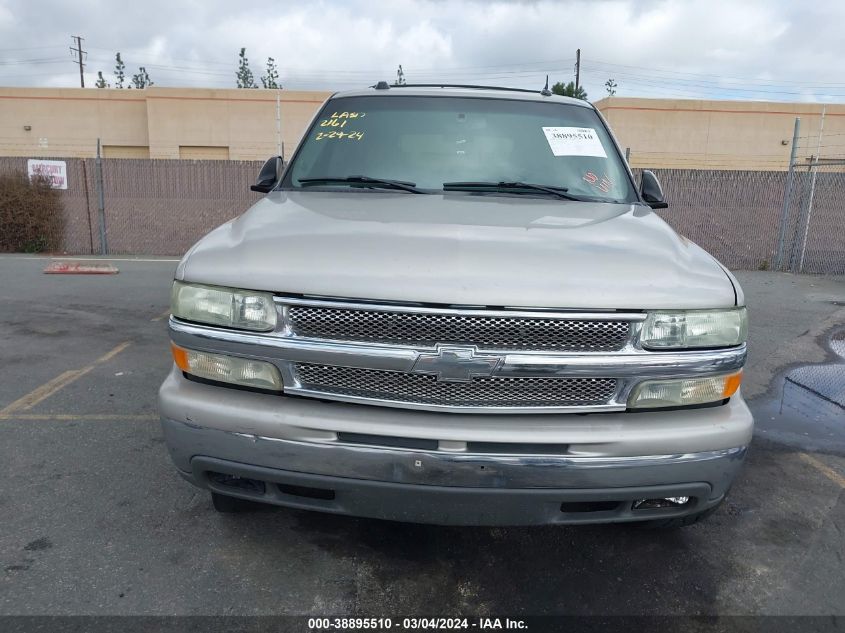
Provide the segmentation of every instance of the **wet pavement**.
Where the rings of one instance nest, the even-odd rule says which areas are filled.
[[[845,409],[845,329],[833,333],[826,345],[835,357],[833,363],[800,367],[790,371],[786,378],[790,383],[802,387],[817,397]]]
[[[756,433],[778,443],[803,449],[845,456],[845,329],[834,331],[822,344],[829,352],[829,362],[802,365],[790,369],[776,379],[774,393],[751,401],[750,406],[755,418]]]

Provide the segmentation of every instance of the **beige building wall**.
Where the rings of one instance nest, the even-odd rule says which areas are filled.
[[[114,158],[166,158],[264,160],[277,152],[276,91],[266,90],[151,88],[143,90],[0,88],[0,155],[35,157],[95,157],[97,138],[101,139],[104,156]],[[290,154],[316,111],[331,93],[280,90],[281,133],[286,155]]]
[[[151,158],[181,158],[180,147],[207,147],[228,148],[229,159],[238,160],[264,160],[277,152],[276,90],[203,89],[147,88],[147,111]],[[279,94],[281,117],[281,137],[285,147],[285,153],[288,157],[317,110],[331,93],[281,90]]]
[[[112,146],[145,147],[149,146],[144,91],[119,90],[26,88],[0,88],[0,154],[8,156],[57,157],[94,156],[96,152],[96,139],[101,138],[103,143]]]
[[[101,150],[103,158],[142,159],[146,159],[150,158],[149,146],[115,145],[103,145]]]
[[[801,118],[797,158],[798,163],[806,163],[816,154],[823,104],[669,99],[650,99],[610,97],[598,100],[595,104],[609,122],[622,148],[630,148],[631,167],[717,169],[784,170],[788,168],[795,118]],[[821,159],[845,156],[845,104],[829,104],[825,107],[825,116],[821,152]]]
[[[0,156],[45,157],[93,157],[100,137],[104,156],[111,158],[144,158],[210,160],[263,160],[277,152],[276,90],[158,88],[154,87],[143,90],[92,89],[0,88]],[[662,168],[782,170],[787,169],[795,117],[801,117],[801,139],[798,150],[799,163],[815,154],[822,109],[822,104],[654,99],[609,97],[594,104],[609,121],[623,148],[631,147],[631,166]],[[281,138],[288,157],[317,110],[331,92],[281,90]],[[821,157],[845,157],[845,104],[826,105]]]
[[[179,158],[191,160],[230,160],[229,146],[179,146],[179,147]]]

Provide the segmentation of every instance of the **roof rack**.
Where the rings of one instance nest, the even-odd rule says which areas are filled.
[[[542,94],[542,90],[536,90],[515,88],[496,86],[473,85],[463,84],[435,83],[413,84],[408,83],[397,85],[390,85],[389,88],[424,88],[428,87],[451,88],[466,88],[473,89],[496,90],[517,92],[537,94]]]

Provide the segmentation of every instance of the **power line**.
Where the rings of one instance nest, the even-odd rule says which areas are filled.
[[[420,68],[410,68],[415,73],[427,72],[436,73],[447,73],[469,71],[507,72],[511,73],[530,72],[533,69],[525,69],[526,66],[537,65],[543,65],[543,67],[533,71],[537,73],[544,73],[549,64],[557,64],[561,67],[572,63],[572,58],[567,59],[539,62],[519,62],[507,64],[499,64],[476,66],[456,66]],[[358,69],[345,69],[329,68],[307,69],[302,70],[341,74],[366,75],[368,79],[373,76],[387,73],[393,74],[394,70],[386,66],[382,68]],[[230,67],[236,66],[236,60],[226,61],[214,59],[192,58],[183,58],[167,56],[166,60],[183,61],[195,64],[216,65]],[[95,50],[111,50],[101,47],[92,47],[88,47]],[[128,53],[126,56],[139,61],[135,55]],[[298,69],[286,67],[285,71],[293,71]],[[407,73],[410,69],[403,67]]]
[[[66,63],[66,58],[62,57],[55,57],[51,58],[40,58],[24,60],[10,60],[0,61],[0,66],[15,66],[20,65],[43,64]]]
[[[624,80],[622,91],[637,93],[672,93],[691,97],[718,98],[726,95],[749,98],[769,96],[830,97],[845,96],[845,84],[825,84],[817,82],[799,81],[782,90],[774,80],[747,78],[744,87],[730,85],[729,81],[738,79],[709,74],[646,68],[638,66],[589,60],[585,67],[594,71],[612,72]],[[476,66],[429,68],[404,67],[407,76],[415,81],[467,78],[468,82],[497,79],[526,82],[536,79],[540,82],[545,74],[568,74],[568,68],[550,65],[571,63],[571,59]],[[288,80],[301,83],[354,85],[388,73],[387,67],[377,70],[325,69],[300,69],[283,67],[279,69]],[[147,58],[145,66],[165,74],[202,75],[209,77],[228,77],[231,73],[222,68],[234,66],[234,62],[226,62],[209,59],[192,59],[181,65],[175,61],[182,58],[165,58],[158,61]],[[72,36],[76,46],[71,48],[80,66],[80,85],[84,86],[83,59],[105,61],[100,57],[88,57],[82,47],[82,37]],[[46,57],[18,60],[0,61],[0,66],[61,63],[61,59]],[[211,79],[188,80],[191,84],[203,81],[213,83]],[[659,72],[674,76],[660,76]],[[642,75],[636,70],[648,71]],[[31,47],[37,49],[53,47]]]
[[[826,84],[807,80],[801,80],[786,78],[780,80],[750,77],[725,76],[721,74],[713,73],[698,73],[649,67],[620,64],[613,63],[596,60],[591,60],[591,64],[620,68],[627,68],[636,70],[647,71],[651,77],[655,72],[672,75],[678,75],[692,77],[696,79],[702,77],[714,77],[720,80],[732,80],[746,83],[751,82],[760,82],[773,83],[784,85],[802,84],[821,85],[845,86],[845,84],[839,83]]]
[[[407,76],[411,71],[416,76],[441,77],[445,75],[472,76],[506,76],[511,75],[540,76],[548,72],[570,72],[562,68],[550,68],[534,70],[505,70],[473,71],[458,69],[431,70],[409,69],[403,67]],[[364,81],[368,81],[375,77],[394,71],[386,69],[376,70],[345,70],[314,68],[310,69],[301,69],[290,67],[279,67],[279,71],[292,75],[305,74],[312,76],[334,76],[349,75],[355,77],[359,77]],[[204,62],[200,60],[191,60],[195,65],[183,65],[169,63],[165,60],[138,59],[133,57],[133,61],[144,63],[145,67],[200,72],[214,73],[229,76],[231,72],[217,69],[211,69],[205,66],[195,64],[215,64],[219,62]],[[109,61],[104,58],[91,56],[90,59],[96,61]],[[235,61],[226,65],[231,67],[235,67]]]
[[[738,87],[711,80],[656,77],[651,74],[639,74],[628,71],[615,73],[621,77],[630,79],[632,81],[647,81],[656,85],[667,85],[732,91],[786,93],[786,90],[766,90],[772,88],[777,88],[777,85],[769,85],[755,86],[751,84],[745,84],[745,87]],[[831,88],[845,88],[845,83],[837,86],[807,86],[807,88],[816,88],[820,90],[827,90]],[[789,86],[793,89],[797,86]],[[594,67],[594,71],[599,70]]]
[[[71,36],[71,40],[75,40],[76,48],[71,47],[70,51],[78,54],[78,61],[80,80],[80,84],[83,89],[85,87],[84,80],[84,70],[83,55],[87,55],[87,51],[82,50],[82,44],[83,38],[80,36]]]
[[[784,85],[794,85],[798,84],[819,87],[825,86],[844,87],[843,83],[830,83],[787,79],[779,80],[754,77],[730,77],[712,73],[700,73],[663,68],[656,68],[592,60],[588,63],[599,69],[603,67],[644,71],[648,73],[647,77],[671,80],[686,77],[706,83],[717,83],[712,79],[700,79],[708,77],[717,79],[721,83],[727,80],[736,82]],[[570,58],[550,60],[517,62],[502,64],[467,66],[449,66],[434,68],[421,68],[405,67],[407,73],[421,73],[425,72],[446,73],[465,71],[481,71],[506,72],[517,74],[524,72],[543,72],[551,65],[565,66],[573,62]],[[385,67],[376,69],[312,69],[319,72],[349,74],[373,75],[388,72],[389,68]],[[175,61],[183,61],[207,65],[232,66],[235,62],[213,59],[167,57]],[[1,50],[34,50],[54,47],[31,47],[31,49],[0,49]],[[655,73],[671,75],[675,77],[655,77]],[[96,50],[110,50],[102,47],[89,47]],[[541,66],[531,70],[530,66]]]
[[[44,50],[51,49],[64,48],[64,45],[57,45],[53,46],[44,46],[28,47],[6,48],[0,49],[0,52],[27,51],[34,50]]]
[[[48,77],[46,76],[55,77],[60,76],[65,73],[48,72],[43,73],[31,73],[14,75],[10,75],[0,74],[0,79],[4,80],[11,79],[27,78],[36,77]]]

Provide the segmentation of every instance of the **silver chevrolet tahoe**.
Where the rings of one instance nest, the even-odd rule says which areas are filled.
[[[713,512],[724,499],[745,457],[754,421],[738,390],[747,347],[745,298],[735,278],[707,252],[674,232],[653,210],[667,206],[655,174],[644,171],[638,188],[603,117],[588,103],[542,92],[447,86],[392,86],[382,83],[369,89],[335,94],[321,107],[287,166],[278,156],[266,162],[253,189],[268,194],[248,211],[205,236],[183,257],[176,272],[169,325],[174,364],[159,393],[160,414],[170,455],[183,478],[211,492],[215,509],[229,513],[262,503],[399,521],[469,525],[632,522],[669,527],[691,524]]]

